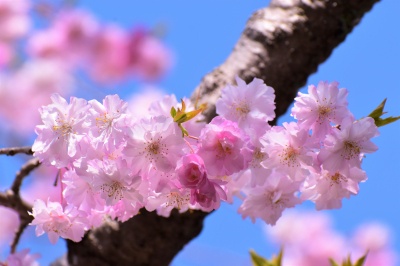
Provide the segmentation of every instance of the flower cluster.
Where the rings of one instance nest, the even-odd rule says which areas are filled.
[[[297,121],[271,127],[268,123],[275,118],[274,90],[258,78],[247,84],[237,77],[237,86],[227,85],[216,105],[218,115],[208,124],[202,122],[200,111],[187,100],[178,103],[174,96],[166,96],[163,100],[153,103],[143,118],[135,118],[129,111],[127,104],[116,95],[106,96],[102,103],[71,97],[70,102],[56,94],[51,97],[52,103],[40,109],[43,124],[36,127],[37,138],[32,147],[34,154],[45,164],[52,165],[60,169],[62,196],[61,202],[36,200],[32,213],[37,234],[48,233],[51,241],[55,242],[59,236],[79,241],[86,230],[98,226],[107,218],[125,221],[138,213],[141,207],[167,217],[174,208],[182,212],[192,209],[210,211],[219,208],[221,201],[231,202],[234,195],[244,200],[239,210],[243,217],[260,218],[270,224],[275,224],[284,209],[293,207],[305,200],[315,201],[317,209],[340,208],[342,198],[358,193],[358,184],[366,179],[366,173],[359,168],[365,153],[370,153],[378,149],[369,139],[379,134],[372,118],[355,119],[347,108],[347,89],[339,89],[336,83],[320,83],[317,87],[309,86],[309,94],[299,93],[292,112]]]

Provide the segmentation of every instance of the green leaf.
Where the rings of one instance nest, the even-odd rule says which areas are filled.
[[[273,262],[274,262],[276,266],[280,266],[282,265],[283,249],[284,248],[281,248],[279,253],[278,256],[273,258]]]
[[[331,266],[363,266],[367,255],[367,252],[366,254],[357,260],[354,265],[351,261],[351,257],[350,254],[344,259],[341,265],[336,262],[331,258],[329,258],[329,259]]]
[[[180,124],[184,122],[188,121],[187,118],[187,117],[186,113],[180,113],[179,110],[174,119],[174,122],[178,122],[176,123]]]
[[[365,262],[368,252],[365,254],[365,255],[358,259],[354,265],[355,266],[363,266]]]
[[[254,266],[281,266],[283,253],[283,249],[281,249],[278,255],[279,256],[272,256],[274,257],[270,260],[268,260],[262,257],[252,250],[250,250],[251,257],[253,265]]]
[[[177,112],[175,108],[173,107],[171,107],[171,109],[170,113],[173,119],[174,118],[175,118]]]
[[[339,266],[339,264],[335,262],[332,258],[329,258],[329,259],[331,266]]]
[[[386,118],[382,118],[380,117],[387,113],[388,112],[384,112],[384,109],[386,102],[387,99],[384,99],[381,104],[368,115],[369,117],[373,118],[377,127],[379,127],[387,125],[396,121],[400,119],[400,116],[394,117],[391,116]]]
[[[182,132],[182,137],[189,136],[189,135],[188,131],[181,124],[190,120],[196,116],[204,110],[204,104],[201,108],[188,112],[186,112],[186,106],[185,102],[181,98],[182,108],[178,108],[177,110],[173,107],[171,107],[170,113],[173,119],[173,121],[177,123]]]
[[[270,264],[267,259],[264,258],[258,255],[255,251],[251,250],[250,251],[251,258],[252,260],[253,266],[275,266],[271,264]]]
[[[396,117],[387,117],[389,118],[375,120],[375,123],[377,127],[385,126],[386,125],[394,122],[400,119],[400,116]]]
[[[350,254],[349,254],[347,258],[348,259],[343,262],[343,266],[352,266]]]
[[[386,103],[387,98],[385,98],[379,106],[368,115],[370,117],[374,118],[374,119],[378,118],[384,114],[383,110]]]

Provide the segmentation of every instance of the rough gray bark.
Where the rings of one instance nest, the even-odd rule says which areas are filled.
[[[236,75],[248,82],[255,77],[261,78],[276,91],[277,118],[285,112],[296,94],[297,90],[305,84],[310,74],[314,73],[319,65],[327,59],[335,47],[339,45],[359,22],[363,16],[378,0],[272,0],[270,6],[259,10],[252,15],[233,51],[224,63],[205,76],[192,97],[200,96],[200,102],[207,102],[209,107],[206,114],[210,121],[215,115],[215,102],[220,94],[220,90],[228,83],[233,83]],[[196,211],[191,213],[179,214],[175,212],[167,219],[145,211],[123,224],[112,222],[88,233],[82,242],[76,244],[68,240],[68,254],[66,258],[58,260],[55,265],[168,265],[176,254],[182,249],[184,245],[199,234],[202,228],[202,223],[207,214]]]

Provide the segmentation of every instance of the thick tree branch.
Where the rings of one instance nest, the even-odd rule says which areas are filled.
[[[305,85],[308,77],[317,70],[318,66],[328,58],[335,47],[339,45],[359,22],[364,14],[372,8],[373,4],[380,0],[272,0],[270,6],[255,12],[249,20],[239,40],[227,60],[204,77],[201,83],[196,89],[193,98],[200,94],[201,102],[207,102],[210,107],[207,112],[209,119],[215,115],[215,103],[220,94],[220,90],[228,83],[233,84],[236,74],[248,83],[255,77],[262,79],[270,86],[274,87],[276,94],[276,113],[278,117],[284,114],[296,95],[298,89]]]
[[[233,83],[236,74],[249,83],[254,77],[262,78],[269,85],[274,87],[276,92],[277,117],[285,113],[296,94],[297,90],[305,84],[310,74],[314,73],[319,65],[328,58],[334,48],[339,45],[358,23],[362,17],[379,0],[273,0],[268,8],[258,10],[250,19],[232,53],[224,63],[205,76],[193,95],[200,95],[200,101],[208,103],[209,108],[206,115],[210,121],[215,115],[215,103],[220,94],[220,90],[228,83]],[[154,213],[144,213],[123,224],[113,222],[90,232],[81,243],[68,242],[68,260],[60,260],[54,265],[168,265],[175,254],[179,252],[186,243],[199,234],[205,214],[200,212],[187,213],[179,215],[176,211],[168,218],[159,217]]]

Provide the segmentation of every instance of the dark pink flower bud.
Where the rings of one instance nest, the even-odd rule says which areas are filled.
[[[184,187],[194,189],[198,188],[207,181],[207,175],[203,160],[201,157],[196,154],[189,154],[182,157],[179,161],[176,169],[178,178],[180,182]]]

